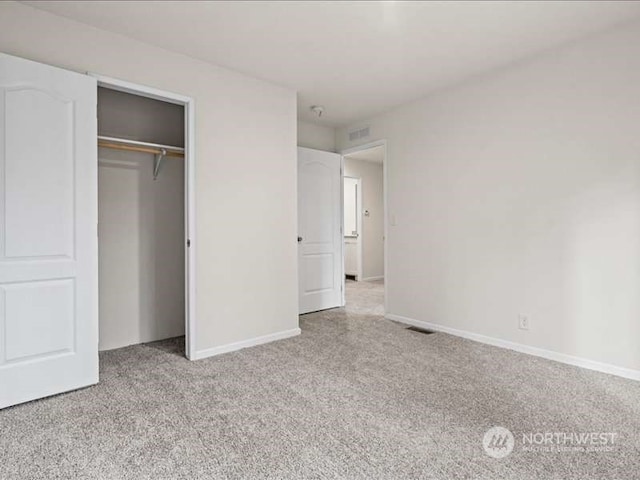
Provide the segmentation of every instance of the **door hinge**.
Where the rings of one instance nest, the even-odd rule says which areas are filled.
[[[189,240],[188,238],[186,244],[188,249],[189,248],[191,244],[190,238]]]

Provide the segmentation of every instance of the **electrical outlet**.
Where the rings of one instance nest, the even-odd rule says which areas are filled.
[[[529,318],[526,316],[522,314],[518,315],[518,328],[522,330],[529,330],[530,324]]]

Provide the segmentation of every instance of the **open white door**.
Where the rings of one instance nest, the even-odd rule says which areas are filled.
[[[97,217],[97,175],[96,80],[87,76],[9,56],[0,53],[0,408],[95,384],[98,380]]]
[[[338,154],[305,148],[298,148],[298,226],[299,310],[300,314],[341,306],[342,302],[343,267],[342,262],[342,206],[341,156]]]

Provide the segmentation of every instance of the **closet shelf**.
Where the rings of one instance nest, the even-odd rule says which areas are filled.
[[[147,153],[158,155],[184,158],[184,148],[180,147],[151,143],[104,136],[98,136],[98,147]]]

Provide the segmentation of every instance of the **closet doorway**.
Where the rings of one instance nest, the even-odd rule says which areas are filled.
[[[194,176],[194,131],[193,102],[190,98],[95,75],[98,81],[98,192],[99,302],[99,351],[185,336],[184,352],[187,358],[194,358],[195,339]]]

